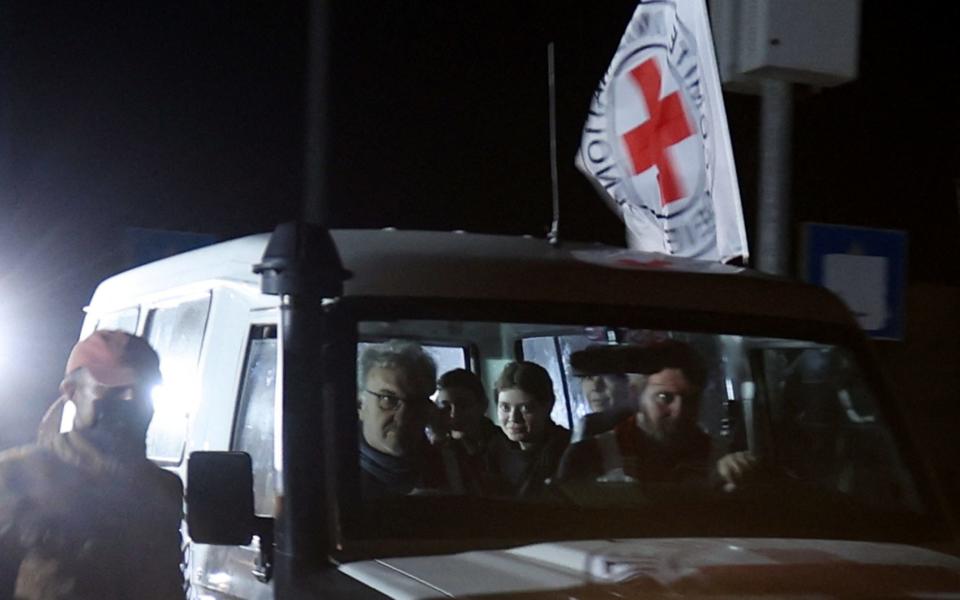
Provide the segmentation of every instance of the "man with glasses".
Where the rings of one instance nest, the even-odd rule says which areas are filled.
[[[367,499],[411,493],[419,489],[434,489],[443,487],[445,481],[442,463],[438,453],[429,445],[424,429],[436,409],[429,397],[435,391],[436,367],[432,358],[416,343],[393,340],[385,343],[368,346],[360,355],[358,361],[358,405],[361,430],[360,450],[362,494]]]

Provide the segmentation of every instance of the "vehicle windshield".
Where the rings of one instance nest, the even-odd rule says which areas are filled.
[[[895,441],[881,407],[853,352],[841,346],[795,339],[612,326],[434,320],[365,320],[358,323],[357,378],[360,447],[358,468],[362,537],[388,539],[505,539],[518,540],[655,536],[750,536],[915,539],[927,525],[925,505]]]

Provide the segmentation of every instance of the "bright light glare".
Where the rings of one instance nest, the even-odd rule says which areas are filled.
[[[76,412],[76,406],[74,402],[68,399],[63,405],[61,416],[61,420],[59,428],[60,433],[65,433],[73,430],[73,428]]]
[[[193,404],[192,399],[192,395],[187,389],[174,387],[166,384],[155,386],[150,394],[154,409],[154,418],[180,417],[181,418],[188,415]]]
[[[191,414],[196,407],[198,396],[198,384],[195,372],[172,372],[169,376],[165,374],[163,383],[154,387],[151,391],[151,398],[154,409],[154,419],[166,420],[171,419],[181,419]]]
[[[165,397],[168,396],[164,385],[160,384],[153,387],[151,391],[151,399],[155,412],[165,401]]]
[[[209,583],[222,589],[226,586],[231,582],[232,578],[228,573],[220,572],[216,572],[209,574],[208,579]]]

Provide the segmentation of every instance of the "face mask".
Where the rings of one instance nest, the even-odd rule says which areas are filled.
[[[143,440],[152,417],[152,408],[149,404],[139,401],[114,398],[100,398],[95,401],[97,418],[94,428],[105,432],[109,432],[139,440]]]

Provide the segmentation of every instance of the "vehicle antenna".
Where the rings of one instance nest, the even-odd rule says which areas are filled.
[[[559,231],[559,195],[557,151],[556,114],[556,86],[554,52],[554,41],[547,43],[547,66],[549,113],[550,159],[551,175],[553,217],[552,224],[547,237],[550,244],[554,246],[560,246]]]

